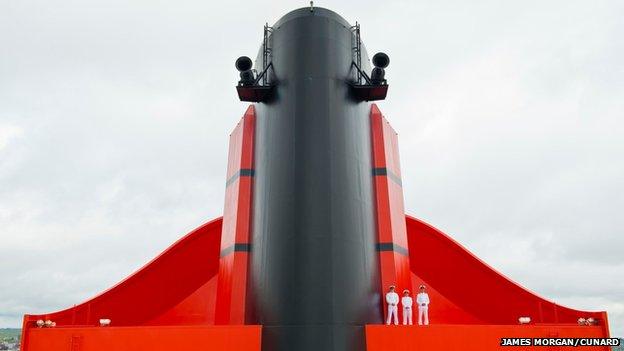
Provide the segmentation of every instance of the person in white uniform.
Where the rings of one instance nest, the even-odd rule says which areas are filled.
[[[412,325],[412,307],[413,301],[411,296],[410,298],[410,294],[409,290],[405,289],[403,292],[403,296],[401,300],[401,303],[403,307],[403,325]]]
[[[418,305],[418,324],[421,325],[423,324],[423,315],[424,317],[424,324],[427,325],[429,324],[428,313],[428,306],[430,302],[429,296],[426,292],[426,287],[422,284],[419,289],[420,291],[417,296],[416,301]]]
[[[395,286],[390,286],[385,298],[386,298],[386,302],[388,306],[388,315],[386,325],[390,325],[392,319],[394,319],[394,325],[398,325],[398,315],[397,311],[398,307],[397,306],[399,302],[399,295],[395,291]]]

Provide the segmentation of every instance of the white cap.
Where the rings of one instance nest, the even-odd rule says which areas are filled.
[[[518,320],[520,324],[529,324],[531,322],[531,318],[529,317],[519,317]]]

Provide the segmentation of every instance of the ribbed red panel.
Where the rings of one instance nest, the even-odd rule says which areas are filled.
[[[254,170],[254,144],[255,112],[253,106],[249,106],[245,114],[230,136],[229,154],[221,245],[221,256],[220,260],[215,320],[216,324],[245,324],[245,308],[246,304],[248,267],[249,261],[252,190]]]
[[[409,263],[408,244],[406,230],[402,187],[397,135],[388,122],[382,115],[377,106],[373,104],[371,110],[371,131],[373,158],[373,173],[376,201],[377,237],[377,249],[379,250],[382,291],[386,291],[390,285],[396,285],[399,296],[404,289],[408,289],[413,292]],[[384,316],[388,308],[384,307]]]
[[[609,347],[531,346],[500,347],[501,338],[606,338],[603,328],[596,326],[560,325],[482,325],[440,324],[425,326],[394,326],[366,325],[366,351],[409,351],[416,350],[439,351],[455,350],[470,351],[521,350],[521,351],[532,350],[536,351],[541,350],[585,350],[608,351]]]
[[[77,327],[55,328],[32,328],[30,333],[33,337],[28,340],[24,341],[24,349],[30,351],[143,351],[196,350],[218,350],[261,351],[261,326],[254,325],[240,326],[176,326],[124,327]]]

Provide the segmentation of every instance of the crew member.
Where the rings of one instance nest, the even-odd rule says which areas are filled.
[[[398,325],[398,319],[397,306],[399,302],[399,295],[395,291],[395,285],[390,286],[387,294],[386,295],[386,302],[388,305],[388,315],[386,323],[389,326],[393,317],[394,319],[394,325]]]
[[[411,297],[410,298],[410,294],[409,290],[405,289],[403,292],[403,296],[401,300],[401,303],[403,307],[403,325],[412,325],[412,307],[413,301]]]
[[[428,306],[430,302],[429,296],[426,292],[426,288],[424,285],[420,285],[419,289],[420,291],[417,296],[416,301],[418,305],[418,324],[421,325],[423,324],[422,320],[424,315],[424,324],[429,325],[428,312]]]

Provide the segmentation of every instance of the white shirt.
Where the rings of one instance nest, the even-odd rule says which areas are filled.
[[[402,304],[404,308],[411,308],[413,303],[413,302],[412,298],[408,296],[403,296],[401,300],[401,304]]]
[[[427,307],[430,302],[428,294],[424,292],[418,294],[416,300],[418,305],[420,306],[424,303]]]
[[[399,297],[397,293],[395,292],[388,292],[386,295],[386,302],[391,305],[392,304],[397,305],[399,302]]]

